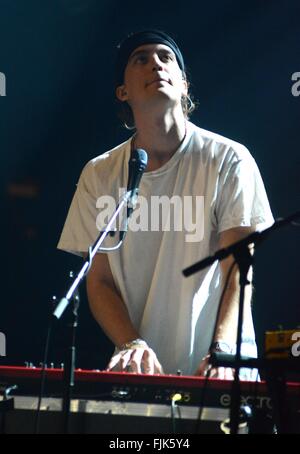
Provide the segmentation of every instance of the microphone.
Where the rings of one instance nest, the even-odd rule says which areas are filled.
[[[142,149],[135,149],[132,153],[128,163],[129,170],[128,179],[127,192],[130,192],[129,200],[128,204],[127,217],[130,217],[135,206],[138,193],[138,190],[141,178],[147,165],[148,157],[146,151]]]
[[[127,232],[128,225],[128,221],[135,207],[137,199],[140,181],[148,162],[148,157],[146,151],[142,149],[134,149],[132,153],[128,163],[129,171],[128,176],[127,193],[130,193],[127,206],[127,214],[124,228],[120,232],[120,241],[124,241],[123,240]]]

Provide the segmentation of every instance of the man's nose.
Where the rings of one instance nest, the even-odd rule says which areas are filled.
[[[162,70],[162,63],[158,55],[154,54],[151,59],[152,69],[152,71],[157,71]]]

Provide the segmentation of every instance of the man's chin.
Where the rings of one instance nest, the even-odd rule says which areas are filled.
[[[174,93],[171,93],[169,88],[164,86],[161,86],[156,88],[156,90],[152,92],[150,96],[148,98],[150,104],[152,100],[153,102],[154,103],[163,102],[167,102],[171,104],[169,105],[177,105],[175,104],[179,101],[178,100],[174,98]]]

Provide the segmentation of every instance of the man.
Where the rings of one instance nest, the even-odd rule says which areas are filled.
[[[256,165],[248,150],[238,143],[199,128],[187,120],[188,86],[182,54],[173,39],[162,31],[148,30],[131,35],[119,45],[116,69],[116,97],[124,107],[123,112],[127,124],[137,130],[129,140],[88,163],[82,173],[58,247],[65,250],[85,256],[103,225],[98,218],[101,197],[108,195],[118,201],[119,189],[127,186],[129,158],[133,149],[142,148],[148,152],[148,164],[140,185],[140,197],[147,202],[148,211],[140,211],[141,221],[150,214],[152,229],[130,229],[121,248],[113,252],[96,254],[87,277],[87,289],[90,308],[95,318],[117,348],[108,366],[108,370],[128,370],[139,373],[176,373],[179,368],[183,374],[204,374],[208,365],[209,355],[213,349],[229,353],[235,351],[239,290],[237,266],[233,268],[220,308],[215,331],[214,326],[223,285],[233,262],[231,257],[186,279],[182,274],[182,269],[226,246],[241,239],[261,226],[271,224],[273,220],[262,180]],[[151,203],[162,196],[169,200],[180,200],[183,219],[182,228],[157,228],[158,211],[151,212]],[[247,286],[244,317],[242,353],[256,356],[256,349],[251,311],[251,288]],[[212,371],[211,377],[232,378],[231,369],[219,368]],[[170,203],[166,218],[170,218],[172,209]],[[191,225],[195,231],[191,234]]]

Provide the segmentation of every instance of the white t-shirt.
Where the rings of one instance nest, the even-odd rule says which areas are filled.
[[[140,201],[132,217],[128,232],[123,244],[119,250],[108,253],[109,262],[116,285],[128,308],[131,319],[137,330],[156,353],[166,373],[175,373],[179,369],[185,374],[193,373],[208,350],[210,344],[220,296],[220,268],[218,263],[188,278],[183,277],[182,269],[217,251],[219,233],[231,228],[241,226],[263,228],[273,224],[273,219],[263,183],[255,161],[244,146],[221,136],[199,128],[187,121],[187,134],[182,144],[169,161],[157,170],[144,173],[140,185]],[[128,166],[131,150],[131,138],[124,143],[92,160],[85,167],[80,178],[59,243],[58,248],[77,254],[86,252],[99,233],[96,222],[100,230],[105,223],[104,214],[108,212],[106,201],[119,200],[119,190],[127,186]],[[243,338],[251,349],[241,350],[243,354],[256,353],[253,323],[243,327]],[[119,238],[108,238],[105,247],[117,244]],[[156,210],[160,200],[165,202],[162,211]]]

